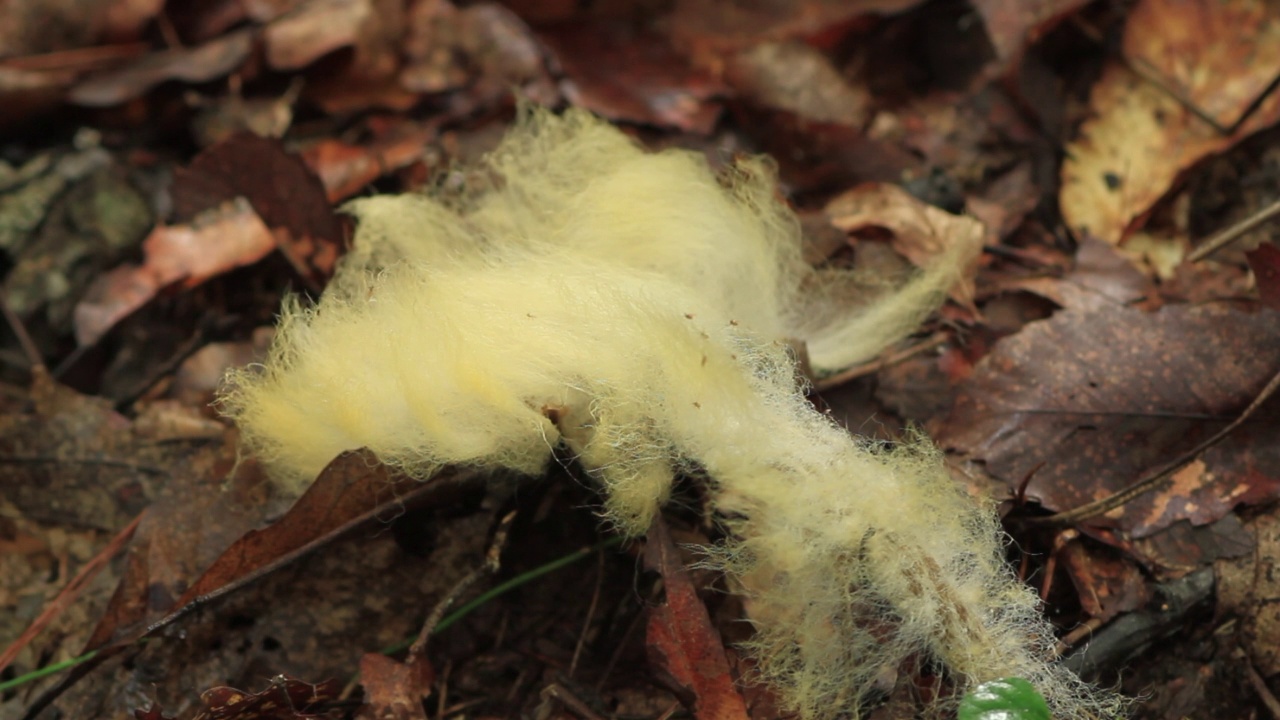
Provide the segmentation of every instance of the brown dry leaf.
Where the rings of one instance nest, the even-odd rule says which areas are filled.
[[[262,34],[268,64],[276,70],[285,71],[302,69],[330,52],[356,44],[362,26],[372,15],[374,8],[371,0],[310,0],[269,24]]]
[[[272,680],[267,689],[256,693],[248,692],[225,686],[212,688],[201,693],[201,702],[205,707],[195,715],[194,720],[303,720],[322,717],[322,706],[339,698],[342,690],[342,683],[334,678],[314,685],[281,674]]]
[[[1270,93],[1232,133],[1223,134],[1168,93],[1117,62],[1108,64],[1090,96],[1091,117],[1082,124],[1078,137],[1069,144],[1061,170],[1062,187],[1058,198],[1064,220],[1080,239],[1090,235],[1117,245],[1144,222],[1156,202],[1166,195],[1185,171],[1209,155],[1224,151],[1250,135],[1280,121],[1280,93]]]
[[[1248,530],[1253,536],[1256,546],[1254,551],[1239,559],[1218,562],[1215,566],[1218,611],[1220,615],[1238,617],[1241,624],[1239,635],[1250,660],[1262,676],[1270,677],[1280,673],[1280,571],[1280,514],[1273,510],[1248,522]]]
[[[93,283],[74,310],[75,335],[81,347],[95,343],[121,320],[145,304],[159,292],[170,285],[181,282],[188,289],[226,271],[256,262],[276,248],[276,239],[247,201],[239,199],[204,213],[189,225],[158,226],[142,243],[146,258],[142,266],[126,264],[106,273]]]
[[[750,2],[738,0],[678,0],[670,20],[673,36],[680,47],[689,49],[694,57],[711,61],[725,53],[752,47],[761,42],[806,38],[834,28],[849,26],[861,19],[897,13],[919,4],[922,0],[761,0]]]
[[[3,6],[3,20],[0,24],[0,58],[49,54],[74,49],[85,48],[103,41],[121,43],[136,40],[147,22],[154,18],[164,3],[160,0],[7,0]]]
[[[420,126],[410,125],[395,130],[367,145],[355,145],[331,138],[322,140],[302,151],[301,158],[325,186],[327,200],[335,203],[353,196],[362,191],[378,178],[423,160],[428,146],[438,135],[435,125]]]
[[[206,82],[229,74],[245,62],[253,48],[254,30],[245,29],[232,32],[196,47],[163,51],[145,56],[121,68],[92,76],[73,87],[66,97],[71,103],[94,107],[117,105],[141,96],[153,87],[165,81],[178,80],[194,83]]]
[[[666,601],[651,612],[647,628],[647,647],[653,664],[693,697],[692,708],[696,720],[748,720],[744,699],[735,686],[720,635],[712,625],[705,606],[699,598],[665,523],[659,515],[647,531],[644,559],[647,567],[661,574],[664,581]]]
[[[379,653],[368,653],[361,659],[360,668],[361,682],[365,689],[366,702],[356,713],[357,720],[426,720],[427,716],[422,702],[430,692],[435,677],[430,662],[419,656],[409,663],[402,663]]]
[[[1232,129],[1280,75],[1280,4],[1274,0],[1139,0],[1130,12],[1125,28],[1123,43],[1124,54],[1130,63],[1152,77],[1195,111],[1210,119],[1221,129]]]
[[[934,436],[943,446],[961,451],[1011,487],[1031,476],[1026,494],[1053,511],[1066,510],[1109,495],[1132,484],[1220,429],[1246,407],[1280,366],[1280,315],[1266,309],[1251,313],[1220,305],[1170,306],[1152,314],[1128,307],[1107,306],[1096,310],[1064,310],[1001,341],[960,386],[952,414],[937,426]],[[1202,456],[1203,463],[1184,467],[1162,490],[1146,494],[1105,515],[1085,521],[1087,526],[1122,529],[1132,537],[1144,537],[1185,518],[1197,526],[1214,522],[1238,505],[1280,498],[1280,427],[1261,419],[1247,424]]]
[[[1266,305],[1274,309],[1280,309],[1280,249],[1274,243],[1263,243],[1254,250],[1247,253],[1248,264],[1253,273],[1261,300]]]
[[[1122,613],[1139,609],[1145,605],[1150,597],[1150,591],[1145,578],[1136,564],[1123,558],[1114,556],[1115,551],[1091,549],[1081,542],[1077,541],[1068,544],[1063,548],[1060,559],[1078,593],[1083,612],[1091,618],[1106,622]]]
[[[856,128],[862,128],[870,117],[872,100],[870,92],[865,86],[852,84],[839,71],[825,54],[808,44],[800,42],[774,42],[760,44],[731,58],[726,69],[726,80],[743,96],[763,106],[790,112],[806,120],[844,124]]]
[[[1034,44],[1060,22],[1074,14],[1077,10],[1089,4],[1092,0],[973,0],[974,9],[982,16],[988,36],[998,57],[998,70],[1005,70],[1016,66],[1027,47]]]
[[[980,242],[986,232],[984,226],[973,218],[955,215],[920,201],[895,184],[869,183],[851,189],[828,202],[824,210],[831,225],[851,235],[856,235],[871,230],[886,230],[892,234],[891,243],[894,249],[918,267],[927,267],[935,257],[952,244]],[[965,270],[962,281],[950,295],[965,308],[973,308],[975,290],[974,285],[978,259],[976,257],[970,267]]]
[[[331,273],[344,237],[343,226],[331,207],[323,184],[302,158],[286,151],[280,141],[248,133],[239,133],[199,154],[187,168],[176,171],[172,193],[175,220],[190,221],[206,210],[241,197],[247,200],[276,238],[283,253],[302,278],[313,288],[318,288]]]
[[[562,90],[570,102],[612,119],[669,127],[702,134],[710,133],[721,112],[717,100],[728,88],[707,73],[694,69],[672,49],[665,37],[609,23],[563,25],[539,31],[539,36],[551,49],[566,77]]]
[[[0,416],[0,470],[5,500],[18,508],[29,519],[114,531],[124,526],[153,499],[168,480],[168,468],[157,466],[158,456],[141,455],[129,420],[115,412],[109,400],[83,395],[57,383],[44,372],[36,371],[31,393],[32,411]]]

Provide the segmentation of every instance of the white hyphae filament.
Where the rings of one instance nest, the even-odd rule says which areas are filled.
[[[854,438],[808,403],[786,342],[804,341],[815,371],[831,372],[871,357],[910,331],[937,304],[978,250],[975,241],[958,242],[916,277],[853,313],[841,310],[857,285],[849,273],[815,270],[802,262],[797,221],[776,195],[768,163],[747,160],[719,178],[692,152],[646,153],[616,129],[579,111],[561,117],[533,110],[488,158],[466,173],[465,192],[371,198],[352,204],[359,225],[354,248],[315,307],[288,303],[266,364],[233,374],[224,395],[225,410],[239,422],[246,442],[279,481],[300,488],[340,452],[367,447],[384,461],[423,478],[447,463],[541,473],[556,444],[565,443],[604,485],[608,516],[628,533],[642,533],[665,499],[678,469],[696,464],[711,478],[716,508],[731,518],[731,541],[709,554],[750,599],[760,672],[804,718],[828,718],[860,711],[883,671],[916,654],[937,662],[962,686],[1013,674],[1031,679],[1048,696],[1060,717],[1089,717],[1110,702],[1043,659],[1052,635],[1037,613],[1035,598],[1014,579],[1002,560],[1002,535],[993,513],[954,487],[935,452],[919,438],[893,451]]]

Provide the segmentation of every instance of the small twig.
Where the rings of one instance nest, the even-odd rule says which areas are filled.
[[[1280,387],[1280,373],[1277,373],[1239,417],[1211,437],[1180,456],[1150,477],[1143,479],[1112,495],[1063,512],[1040,518],[1027,518],[1026,523],[1036,525],[1067,525],[1106,513],[1127,503],[1137,497],[1161,487],[1171,475],[1205,451],[1219,443],[1251,417]]]
[[[21,649],[28,644],[64,610],[77,598],[89,583],[128,542],[132,537],[145,513],[145,509],[113,538],[110,543],[92,558],[43,610],[39,616],[31,622],[27,629],[0,654],[0,671],[9,666],[17,656]]]
[[[1040,598],[1042,602],[1047,601],[1049,593],[1052,587],[1053,579],[1056,572],[1057,559],[1064,550],[1067,544],[1079,537],[1079,532],[1074,529],[1068,528],[1056,534],[1050,553],[1046,561],[1045,572],[1040,591]]]
[[[564,707],[583,720],[604,720],[602,717],[566,688],[554,682],[544,688],[540,693],[542,700],[542,707],[549,707],[552,701],[559,701]]]
[[[1059,657],[1086,637],[1091,635],[1099,628],[1103,625],[1102,618],[1090,618],[1062,637],[1056,644],[1054,650],[1054,656]]]
[[[453,665],[452,660],[446,662],[441,674],[437,694],[437,716],[438,720],[442,720],[446,715],[449,681]]]
[[[572,678],[574,673],[592,623],[601,592],[604,572],[604,554],[602,550],[597,553],[598,560],[596,581],[592,597],[567,673],[568,677]]]
[[[875,360],[852,367],[835,374],[815,380],[813,384],[816,390],[826,390],[864,376],[870,375],[897,364],[916,355],[934,348],[946,342],[948,334],[940,331],[916,344],[891,355],[883,356]]]
[[[1252,662],[1246,662],[1246,671],[1249,682],[1262,701],[1264,705],[1273,718],[1280,720],[1280,702],[1271,691],[1264,680],[1254,666]]]
[[[426,619],[416,640],[409,648],[407,662],[411,662],[425,652],[426,645],[431,633],[441,621],[449,607],[473,584],[484,576],[495,573],[500,567],[500,556],[516,513],[513,511],[502,518],[489,549],[484,563],[459,581],[436,605]]]
[[[0,293],[0,312],[16,337],[29,363],[32,370],[44,367],[43,359],[36,345],[27,330],[23,322],[4,299],[3,293]]]
[[[1187,259],[1193,263],[1204,259],[1253,230],[1262,224],[1271,220],[1280,214],[1280,200],[1277,200],[1237,223],[1221,231],[1207,240],[1189,254]]]

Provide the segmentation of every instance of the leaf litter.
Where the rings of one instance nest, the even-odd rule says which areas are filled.
[[[988,252],[938,321],[848,379],[841,414],[852,428],[892,438],[905,421],[926,422],[961,482],[1002,499],[1029,575],[1064,628],[1082,622],[1104,630],[1147,612],[1167,580],[1218,568],[1219,624],[1186,635],[1222,690],[1158,651],[1144,656],[1131,684],[1162,668],[1179,675],[1140,712],[1240,716],[1268,702],[1275,631],[1264,573],[1279,478],[1272,402],[1153,491],[1076,525],[1065,541],[1023,522],[1047,511],[1069,510],[1124,488],[1234,420],[1277,368],[1275,238],[1264,228],[1203,263],[1184,259],[1196,240],[1275,201],[1265,161],[1276,119],[1274,24],[1263,2],[1138,2],[1126,13],[1075,2],[979,3],[960,18],[989,48],[938,31],[941,9],[916,2],[754,4],[707,0],[584,11],[568,3],[353,2],[206,4],[163,15],[157,3],[79,4],[84,32],[57,34],[11,7],[0,43],[0,99],[16,141],[0,149],[0,267],[11,334],[0,334],[0,481],[7,583],[0,604],[29,620],[122,529],[141,515],[131,546],[15,658],[18,674],[92,648],[114,648],[53,702],[72,716],[236,717],[263,702],[293,718],[311,710],[293,695],[368,665],[363,714],[546,707],[549,687],[563,708],[666,708],[679,697],[697,717],[710,717],[750,673],[723,638],[742,639],[736,611],[670,556],[660,570],[668,599],[651,621],[700,630],[652,641],[665,656],[728,656],[708,675],[684,675],[675,697],[655,684],[665,665],[647,661],[633,560],[621,554],[600,565],[597,593],[577,580],[524,590],[475,612],[474,624],[434,637],[417,675],[374,652],[413,635],[427,607],[479,564],[499,507],[522,509],[504,558],[523,568],[595,542],[590,493],[554,482],[400,502],[412,492],[356,456],[325,473],[320,496],[291,510],[261,484],[208,404],[214,377],[253,358],[284,286],[322,290],[347,239],[332,203],[371,192],[450,182],[451,163],[507,121],[513,89],[542,103],[591,107],[648,142],[699,148],[716,164],[737,152],[772,152],[789,196],[828,240],[812,256],[875,275],[921,265],[956,233],[983,232]],[[122,391],[118,373],[159,348],[154,334],[200,325],[185,348],[132,379],[141,389]],[[256,103],[273,121],[231,123],[272,137],[203,131],[198,113]],[[1053,50],[1097,25],[1123,39],[1119,58],[1094,48],[1067,68]],[[57,678],[3,690],[0,713],[26,710]],[[1252,675],[1226,677],[1222,657],[1238,646],[1249,655]],[[931,693],[928,674],[900,667],[898,687]],[[1063,91],[1051,98],[1027,93],[1026,77]],[[751,718],[779,717],[747,690]],[[576,646],[593,658],[569,677]],[[192,161],[182,136],[210,149]],[[30,365],[47,361],[60,383]],[[955,224],[930,227],[930,212]],[[1213,629],[1230,647],[1213,650]]]

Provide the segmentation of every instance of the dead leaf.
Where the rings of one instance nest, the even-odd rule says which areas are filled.
[[[664,521],[659,515],[648,529],[645,551],[645,565],[663,576],[666,596],[665,602],[652,610],[647,627],[647,640],[651,661],[691,695],[694,715],[697,720],[747,720],[748,716],[744,700],[736,688],[719,634],[714,628],[673,543]]]
[[[1130,612],[1144,606],[1150,598],[1150,591],[1145,578],[1136,564],[1123,558],[1115,556],[1115,550],[1091,549],[1079,540],[1068,544],[1063,548],[1060,560],[1071,579],[1079,596],[1083,612],[1090,618],[1105,622],[1122,613]]]
[[[887,230],[892,234],[891,243],[894,249],[918,267],[927,267],[937,255],[955,243],[979,243],[986,233],[983,225],[972,218],[955,215],[917,200],[900,187],[890,184],[868,183],[850,190],[829,201],[824,210],[832,226],[852,235],[875,229]],[[971,266],[965,270],[961,282],[950,295],[965,308],[973,308],[975,275],[978,261],[976,256]]]
[[[972,0],[973,7],[982,17],[990,40],[999,60],[997,71],[1003,71],[1016,66],[1027,48],[1035,43],[1060,22],[1088,4],[1092,0]]]
[[[366,698],[365,703],[356,713],[357,720],[426,720],[427,716],[422,702],[430,693],[435,676],[429,661],[419,656],[409,663],[402,663],[379,653],[368,653],[361,659],[360,668],[361,682],[365,689]]]
[[[1058,201],[1065,221],[1078,238],[1092,236],[1117,245],[1143,223],[1154,205],[1171,190],[1181,175],[1203,158],[1230,148],[1243,139],[1280,121],[1280,93],[1272,93],[1230,134],[1221,133],[1165,91],[1118,63],[1108,64],[1090,96],[1091,117],[1082,124],[1077,138],[1068,145],[1061,170],[1062,185]]]
[[[550,47],[566,78],[563,88],[566,97],[575,105],[589,109],[611,119],[665,126],[702,134],[710,133],[721,111],[716,98],[725,93],[726,87],[708,74],[694,69],[676,54],[664,37],[614,24],[597,23],[563,25],[539,31],[539,37]]]
[[[395,130],[367,145],[358,146],[335,139],[325,139],[307,148],[301,155],[302,159],[321,181],[325,188],[328,200],[335,203],[353,196],[362,191],[376,179],[425,159],[428,144],[438,135],[434,125],[411,126]]]
[[[1241,624],[1239,635],[1250,660],[1264,678],[1280,674],[1280,569],[1280,514],[1273,509],[1249,522],[1248,529],[1254,538],[1256,545],[1255,551],[1240,559],[1218,562],[1215,567],[1218,613],[1225,616],[1236,616]]]
[[[142,266],[126,264],[103,275],[89,289],[74,310],[75,335],[80,345],[85,346],[95,343],[122,319],[141,307],[163,289],[178,282],[189,289],[225,271],[257,262],[276,248],[277,240],[246,200],[239,199],[202,214],[190,225],[159,226],[142,242],[146,260]]]
[[[1261,300],[1267,306],[1274,309],[1280,309],[1280,249],[1274,243],[1263,243],[1253,250],[1247,253],[1248,264],[1253,273]]]
[[[986,470],[1012,487],[1030,475],[1027,494],[1053,511],[1066,510],[1117,492],[1171,460],[1236,417],[1280,366],[1280,316],[1271,311],[1244,312],[1217,304],[1198,307],[1168,306],[1153,314],[1126,307],[1109,306],[1093,311],[1064,310],[1001,341],[960,387],[952,414],[935,429],[938,442],[985,464]],[[1250,422],[1203,455],[1203,465],[1188,465],[1166,488],[1140,497],[1086,525],[1122,529],[1133,537],[1144,537],[1185,518],[1198,525],[1214,522],[1236,506],[1280,497],[1280,438],[1274,423]]]
[[[93,107],[117,105],[141,96],[158,84],[172,79],[195,83],[206,82],[226,75],[242,65],[252,49],[255,31],[251,28],[232,32],[196,47],[163,51],[145,56],[121,68],[92,76],[73,87],[68,94],[68,100],[73,103]]]
[[[362,26],[374,12],[371,0],[312,0],[301,4],[291,12],[272,21],[263,31],[263,39],[268,65],[277,70],[286,71],[304,68],[330,52],[356,44]]]
[[[872,97],[867,87],[849,82],[825,54],[810,45],[800,42],[777,42],[760,44],[733,57],[728,64],[726,79],[743,96],[763,106],[788,111],[806,120],[844,124],[854,128],[864,128],[871,112]]]
[[[1128,14],[1123,41],[1123,52],[1129,62],[1150,75],[1195,112],[1209,119],[1222,131],[1233,129],[1280,75],[1280,4],[1272,0],[1139,0]]]
[[[314,685],[281,674],[272,680],[269,686],[261,692],[253,693],[225,686],[212,688],[201,693],[201,702],[205,707],[196,714],[194,720],[304,720],[321,717],[321,706],[338,698],[342,690],[342,683],[334,678]]]
[[[754,46],[761,42],[795,39],[811,36],[834,27],[847,26],[859,19],[897,13],[919,4],[921,0],[764,0],[743,3],[739,0],[678,0],[670,20],[673,36],[680,47],[689,49],[693,57],[711,59],[726,53]]]
[[[5,498],[31,519],[116,531],[144,509],[168,481],[168,471],[156,453],[141,453],[129,420],[115,412],[110,401],[81,394],[54,381],[45,372],[36,371],[31,393],[32,411],[0,416],[0,470]]]

